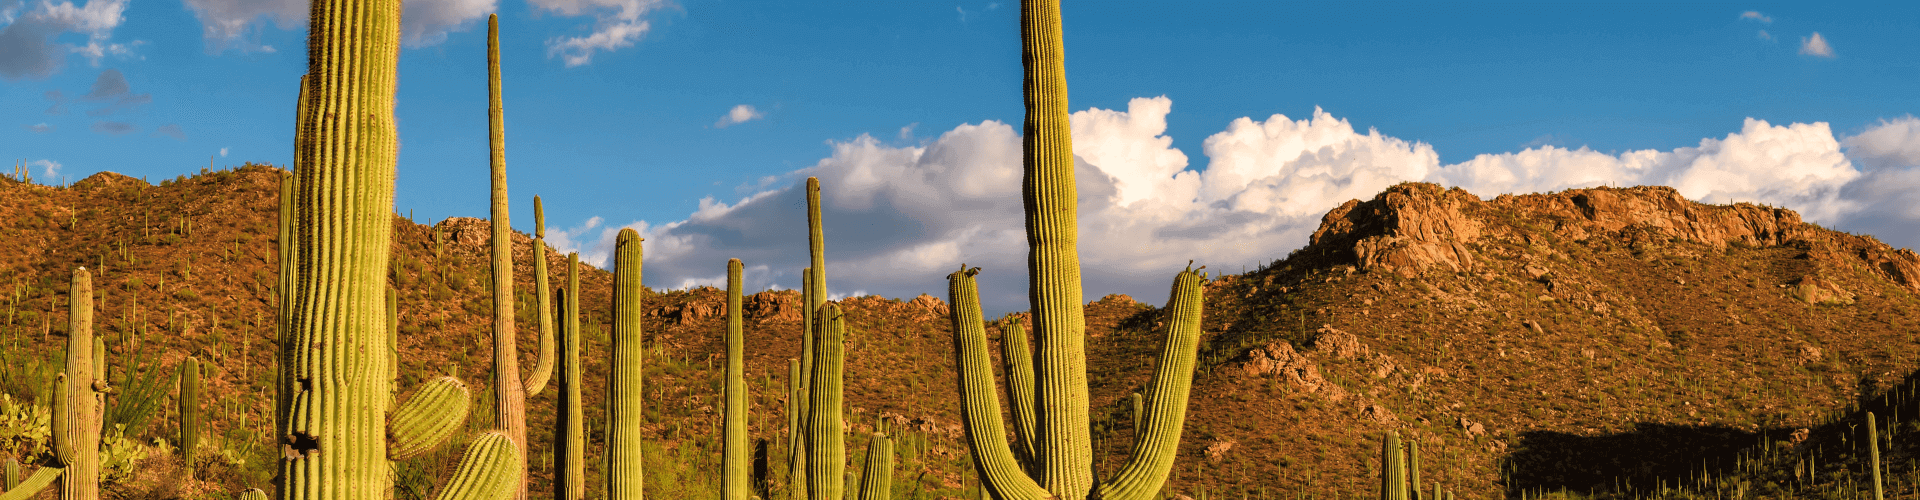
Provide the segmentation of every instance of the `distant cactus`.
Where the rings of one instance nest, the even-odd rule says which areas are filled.
[[[1880,448],[1882,444],[1878,436],[1877,424],[1874,413],[1866,412],[1866,425],[1868,429],[1868,441],[1872,471],[1874,500],[1884,500],[1884,496],[1882,480],[1882,468],[1880,456]]]
[[[747,500],[753,493],[750,489],[750,471],[748,440],[748,403],[744,364],[744,340],[742,319],[742,262],[738,259],[730,259],[727,264],[727,328],[725,341],[727,358],[725,370],[724,395],[726,401],[724,411],[723,471],[722,499],[727,500]]]
[[[644,289],[643,284],[643,239],[633,229],[622,229],[616,237],[613,301],[614,312],[606,395],[606,494],[610,500],[638,500],[644,498],[644,462],[642,454],[645,398],[644,393],[644,333],[642,329]],[[569,283],[574,283],[570,270]]]
[[[187,477],[192,478],[198,461],[198,450],[203,417],[200,410],[201,370],[197,358],[190,356],[181,363],[179,376],[180,382],[178,405],[180,439],[179,443],[186,471]]]

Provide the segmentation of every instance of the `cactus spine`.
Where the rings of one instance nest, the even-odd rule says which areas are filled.
[[[301,102],[296,115],[295,181],[283,208],[280,394],[276,434],[282,438],[277,496],[283,500],[381,500],[389,494],[389,421],[391,365],[386,319],[381,310],[390,255],[396,142],[393,109],[399,35],[399,0],[320,0],[311,3],[308,74],[302,79]],[[499,500],[520,482],[522,455],[512,437],[492,432],[476,440],[436,498],[451,500]]]
[[[508,192],[504,154],[504,131],[501,89],[497,14],[489,14],[486,62],[488,73],[491,182],[491,225],[494,356],[495,429],[504,432],[518,449],[515,455],[520,461],[515,467],[525,471],[524,458],[526,454],[525,391],[519,371],[513,290],[512,246]],[[526,499],[525,485],[523,480],[515,493],[515,498]]]
[[[814,343],[814,351],[808,436],[808,486],[811,497],[816,500],[842,500],[845,484],[845,464],[842,404],[843,397],[844,319],[837,302],[827,302],[820,307],[816,324],[819,336]]]
[[[578,310],[578,253],[569,253],[567,267],[567,283],[561,298],[563,310],[560,320],[562,349],[559,368],[561,376],[559,396],[555,454],[561,461],[560,470],[555,473],[555,500],[578,500],[585,495],[584,446],[584,416],[580,366],[580,326]],[[608,455],[610,459],[617,451],[609,442]],[[609,468],[608,481],[613,481],[613,471]]]
[[[644,423],[643,349],[643,239],[633,229],[622,229],[616,238],[614,289],[614,318],[607,391],[606,457],[607,496],[614,500],[637,500],[643,498],[643,467],[641,427]]]
[[[890,500],[892,488],[892,475],[894,464],[894,449],[883,420],[876,427],[875,431],[871,436],[857,500]]]
[[[549,381],[555,362],[555,344],[552,307],[546,261],[546,245],[544,241],[544,214],[541,198],[535,195],[534,200],[535,236],[533,243],[533,259],[537,313],[540,336],[535,367],[524,385],[526,396],[530,398],[541,393]]]
[[[55,396],[66,404],[65,411],[54,413],[55,423],[64,423],[64,428],[55,428],[56,444],[57,457],[67,470],[61,477],[60,500],[97,500],[99,496],[99,447],[102,422],[99,399],[95,391],[105,388],[105,381],[94,378],[95,358],[92,325],[92,290],[90,273],[84,268],[77,268],[72,275],[69,306],[70,310],[66,368],[66,394]]]
[[[722,495],[723,500],[747,500],[754,494],[750,489],[750,474],[747,420],[748,414],[744,364],[744,340],[742,318],[742,262],[738,259],[730,259],[727,264],[727,281],[728,285],[727,312],[725,391],[723,461],[724,479]]]
[[[202,418],[200,407],[201,371],[197,358],[189,356],[180,366],[180,394],[178,399],[180,424],[180,447],[188,478],[193,477],[196,464]]]

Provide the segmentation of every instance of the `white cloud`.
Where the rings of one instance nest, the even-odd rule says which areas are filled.
[[[45,78],[61,70],[68,54],[79,54],[97,66],[106,55],[129,55],[140,42],[118,43],[112,41],[113,32],[123,20],[128,0],[89,0],[83,5],[76,6],[71,0],[56,4],[48,0],[39,0],[27,14],[14,16],[15,9],[7,9],[8,24],[0,29],[0,77],[11,80],[25,78]],[[86,36],[85,44],[75,45],[56,41],[65,33],[74,33]]]
[[[642,18],[653,11],[665,8],[671,5],[667,0],[532,0],[532,4],[538,9],[556,12],[566,16],[593,15],[596,19],[592,32],[585,36],[555,37],[548,40],[548,57],[561,57],[569,68],[589,64],[595,52],[610,51],[631,46],[651,28],[650,22]]]
[[[28,130],[35,133],[46,133],[55,130],[55,126],[47,123],[41,123],[33,125],[27,126]]]
[[[1773,21],[1772,18],[1756,11],[1744,11],[1739,18],[1744,19],[1757,21],[1764,24],[1769,24]]]
[[[44,173],[43,178],[52,179],[58,175],[63,166],[60,162],[48,159],[42,159],[29,162],[26,165],[30,168],[37,167],[42,169]]]
[[[740,104],[730,109],[728,113],[720,118],[713,126],[717,128],[724,128],[729,126],[761,118],[765,116],[752,105],[744,104]]]
[[[1384,188],[1403,181],[1427,181],[1465,188],[1482,197],[1605,185],[1669,184],[1690,198],[1709,203],[1748,201],[1785,206],[1832,228],[1874,227],[1904,238],[1893,243],[1916,247],[1920,239],[1920,119],[1905,118],[1880,124],[1842,143],[1825,123],[1776,125],[1749,118],[1737,132],[1668,151],[1646,150],[1614,154],[1552,146],[1481,156],[1444,166],[1431,146],[1372,131],[1358,132],[1346,121],[1317,109],[1310,118],[1237,119],[1203,142],[1211,166],[1204,172],[1187,171],[1188,159],[1165,135],[1169,98],[1134,98],[1125,111],[1089,109],[1071,115],[1079,196],[1079,249],[1088,300],[1110,293],[1126,293],[1149,302],[1163,301],[1168,281],[1191,259],[1227,273],[1276,259],[1305,244],[1327,210],[1349,199],[1370,199]],[[944,276],[963,263],[984,267],[982,296],[990,311],[1025,310],[1025,247],[1021,200],[1021,140],[1014,125],[991,121],[962,125],[916,145],[893,146],[867,135],[831,143],[832,155],[786,176],[780,186],[727,203],[708,197],[687,219],[663,224],[641,221],[627,224],[647,238],[648,283],[666,288],[716,283],[727,258],[741,258],[749,267],[748,290],[797,286],[799,270],[807,265],[803,178],[821,177],[830,294],[874,293],[901,298],[926,293],[943,295]],[[584,260],[604,267],[617,229],[597,219],[549,238],[558,248],[582,250]],[[1877,165],[1864,173],[1856,164]]]
[[[1757,38],[1770,41],[1775,39],[1772,34],[1763,29],[1757,31]]]
[[[228,156],[229,152],[229,148],[225,147],[219,149],[219,156],[224,158]]]
[[[1830,58],[1837,57],[1829,44],[1818,32],[1814,32],[1810,37],[1803,37],[1801,47],[1799,53],[1805,55],[1811,55],[1819,57]]]
[[[276,48],[259,42],[259,31],[269,24],[283,30],[304,29],[310,12],[310,2],[306,0],[184,0],[188,7],[202,23],[203,33],[209,52],[218,53],[230,49],[242,52],[275,52]],[[449,32],[466,30],[498,8],[496,0],[411,0],[403,3],[402,24],[402,41],[408,47],[430,46],[443,42]]]

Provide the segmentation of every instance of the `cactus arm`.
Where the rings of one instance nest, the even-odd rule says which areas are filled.
[[[610,500],[635,500],[643,498],[642,428],[644,424],[643,359],[642,301],[643,297],[643,239],[633,229],[621,229],[616,239],[615,258],[613,330],[606,400],[606,493]]]
[[[1419,442],[1417,437],[1406,441],[1407,467],[1407,472],[1409,476],[1409,484],[1408,489],[1411,500],[1422,500],[1421,482],[1420,473]]]
[[[56,412],[53,419],[64,420],[69,450],[61,460],[68,470],[61,476],[61,500],[95,500],[99,498],[99,448],[101,427],[100,402],[96,394],[94,341],[92,328],[93,298],[90,273],[84,268],[78,268],[72,273],[66,369],[69,376],[63,382],[68,385],[66,395],[55,397],[66,402],[65,412]]]
[[[387,327],[386,332],[387,336],[389,360],[387,376],[390,394],[398,391],[399,354],[398,345],[399,326],[398,321],[398,291],[391,286],[387,286],[385,297]]]
[[[1169,313],[1166,336],[1157,367],[1145,396],[1145,413],[1138,428],[1130,459],[1112,478],[1097,487],[1096,497],[1117,500],[1149,499],[1161,490],[1176,459],[1190,393],[1200,333],[1203,279],[1192,269],[1177,274],[1166,309]]]
[[[877,429],[869,441],[867,454],[857,500],[890,500],[892,487],[892,475],[894,463],[894,456],[892,444],[886,433]]]
[[[441,445],[463,426],[471,410],[470,392],[465,383],[454,377],[440,377],[424,384],[395,408],[388,424],[388,459],[393,460],[404,460],[416,457]]]
[[[1085,356],[1085,326],[1077,248],[1077,214],[1067,92],[1064,69],[1058,0],[1023,0],[1021,22],[1025,106],[1023,198],[1028,244],[1029,295],[1035,336],[1036,362],[1037,441],[1048,443],[1037,452],[1041,483],[1057,496],[1072,499],[1084,498],[1092,485],[1091,441],[1089,433],[1089,403]]]
[[[30,500],[50,486],[58,479],[63,477],[64,468],[56,467],[43,467],[11,488],[0,493],[0,500]]]
[[[797,500],[806,496],[802,440],[804,435],[802,427],[806,421],[802,418],[801,401],[805,399],[804,387],[801,382],[803,378],[800,361],[796,358],[789,358],[789,391],[787,404],[789,437],[788,442],[788,497]]]
[[[518,451],[519,446],[506,434],[496,431],[486,433],[472,442],[464,455],[452,477],[434,498],[438,500],[501,500],[512,497],[523,483],[521,479],[523,458]]]
[[[556,455],[562,462],[561,470],[555,474],[556,500],[579,500],[585,496],[585,437],[580,354],[581,329],[579,319],[578,289],[578,253],[568,253],[567,284],[562,300],[564,309],[561,318],[561,370],[559,410]],[[608,448],[609,459],[619,451],[610,444]],[[613,471],[609,468],[608,481],[613,481]],[[609,495],[610,499],[626,500],[621,497]]]
[[[747,399],[744,369],[744,342],[742,318],[742,262],[738,259],[730,259],[727,264],[727,282],[728,286],[726,348],[727,359],[724,387],[725,394],[723,460],[724,479],[722,496],[723,500],[746,500],[753,495],[749,485],[750,468],[747,429]]]
[[[524,461],[526,440],[525,403],[526,396],[519,369],[513,290],[514,286],[509,203],[504,154],[504,131],[501,89],[497,14],[490,14],[488,19],[487,60],[488,71],[491,185],[491,233],[493,302],[495,429],[503,431],[520,448],[513,456]],[[515,498],[527,498],[524,482],[516,487]],[[522,462],[515,466],[524,471],[526,465]]]
[[[827,298],[827,290],[825,281],[822,219],[821,210],[820,185],[817,177],[809,177],[806,184],[806,198],[808,214],[810,253],[810,266],[808,270],[811,280],[807,285],[811,293],[807,313],[816,313]]]
[[[544,241],[544,215],[541,197],[534,196],[535,238],[533,242],[533,260],[536,294],[536,309],[538,313],[539,337],[536,364],[523,385],[528,398],[536,396],[543,390],[549,381],[555,364],[555,344],[550,292],[547,273],[546,248]]]
[[[952,326],[955,337],[956,367],[965,433],[983,489],[991,489],[1000,500],[1032,500],[1056,498],[1022,470],[1008,443],[1004,440],[1005,434],[980,307],[975,276],[979,270],[973,267],[948,275]]]
[[[842,500],[845,487],[845,456],[842,405],[843,401],[844,347],[844,317],[837,303],[827,302],[819,308],[816,327],[819,331],[814,348],[809,429],[808,486],[811,498],[818,500]]]
[[[1015,318],[1008,327],[1001,341],[1002,360],[1008,383],[1008,398],[1013,410],[1015,438],[1013,450],[1023,469],[1030,474],[1034,472],[1033,438],[1034,434],[1033,361],[1025,330],[1019,319]]]

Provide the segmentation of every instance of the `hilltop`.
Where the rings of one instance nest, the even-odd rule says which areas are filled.
[[[1330,209],[1310,244],[1249,273],[1215,276],[1207,285],[1201,362],[1172,493],[1367,495],[1377,487],[1379,437],[1389,429],[1421,443],[1423,476],[1469,498],[1517,497],[1522,489],[1602,490],[1626,483],[1645,491],[1762,442],[1804,451],[1843,435],[1835,423],[1860,404],[1901,390],[1920,364],[1912,328],[1920,301],[1920,256],[1862,236],[1824,229],[1776,206],[1697,204],[1664,187],[1600,188],[1482,198],[1428,184],[1404,184]],[[272,323],[278,168],[251,165],[152,183],[106,172],[62,188],[0,180],[0,284],[9,308],[0,335],[9,370],[0,374],[0,392],[34,400],[57,366],[64,341],[66,279],[74,266],[95,272],[96,312],[117,383],[167,377],[188,353],[220,367],[208,377],[215,454],[200,482],[169,487],[177,459],[153,458],[107,490],[110,498],[196,497],[264,485],[271,472]],[[856,432],[884,416],[903,429],[898,495],[966,497],[975,480],[960,434],[946,302],[925,294],[916,298],[849,297],[846,406]],[[489,419],[490,297],[484,277],[486,221],[458,218],[426,225],[395,215],[391,281],[400,296],[403,388],[439,374],[456,374],[475,389],[474,430]],[[705,489],[717,461],[718,393],[724,290],[653,290],[646,295],[650,448],[649,493],[673,495]],[[1104,477],[1120,467],[1132,441],[1127,395],[1144,386],[1159,346],[1160,298],[1109,295],[1087,304],[1097,466]],[[787,360],[797,355],[800,321],[797,291],[763,291],[746,297],[749,385],[754,388],[753,438],[768,439],[775,485],[782,481]],[[600,408],[611,274],[582,265],[585,390],[589,408]],[[534,498],[549,497],[554,387],[529,400]],[[515,233],[521,367],[531,369],[535,347],[530,236]],[[457,447],[400,466],[402,497],[417,498],[444,476]],[[170,381],[151,397],[163,401],[135,437],[173,439]],[[1901,467],[1919,454],[1901,433],[1886,460]],[[549,249],[547,267],[558,285],[565,256]],[[24,453],[24,440],[0,437],[0,453]],[[590,437],[602,417],[588,410]]]

